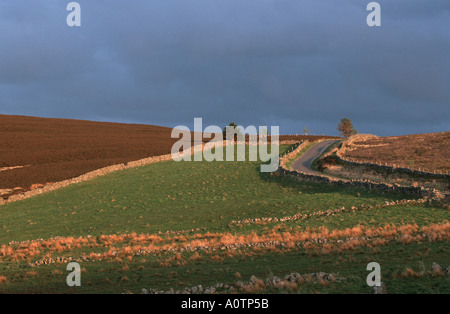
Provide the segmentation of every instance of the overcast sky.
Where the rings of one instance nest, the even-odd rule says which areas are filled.
[[[0,0],[0,113],[134,123],[154,124],[172,127],[179,125],[192,126],[194,117],[202,117],[204,125],[224,125],[233,122],[244,125],[279,125],[281,134],[300,134],[305,126],[313,133],[335,135],[338,121],[344,117],[350,118],[358,132],[382,135],[394,135],[446,131],[450,131],[450,0],[380,0],[382,27],[369,27],[366,23],[368,0],[80,0],[82,27],[68,27],[66,23],[68,0]]]

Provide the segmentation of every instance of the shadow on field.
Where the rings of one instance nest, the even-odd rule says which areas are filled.
[[[359,187],[346,187],[324,183],[314,182],[305,179],[286,176],[275,172],[269,173],[260,172],[260,165],[256,165],[255,169],[259,174],[260,178],[265,181],[278,184],[283,188],[290,188],[299,189],[302,193],[311,194],[316,194],[337,193],[354,197],[356,196],[361,197],[368,197],[384,199],[388,198],[391,199],[412,199],[417,198],[412,195],[396,193],[390,192],[391,193],[373,191],[369,191]]]

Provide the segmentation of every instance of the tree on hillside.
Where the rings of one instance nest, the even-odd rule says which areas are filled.
[[[238,125],[233,122],[232,122],[227,126],[229,127],[233,127],[235,131],[235,132],[234,140],[237,140],[238,136],[238,134],[242,134],[242,133],[238,127]],[[224,127],[223,132],[223,138],[226,139],[227,131],[227,127]]]
[[[338,125],[338,129],[341,135],[347,138],[348,137],[350,136],[358,133],[356,129],[354,129],[354,128],[351,121],[347,118],[343,118],[339,124]]]

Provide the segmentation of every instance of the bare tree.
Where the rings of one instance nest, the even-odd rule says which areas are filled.
[[[305,126],[303,130],[303,131],[305,135],[308,135],[310,132]]]

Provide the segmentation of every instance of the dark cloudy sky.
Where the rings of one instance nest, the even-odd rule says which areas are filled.
[[[367,27],[367,0],[80,0],[82,27],[69,28],[66,24],[68,0],[0,0],[0,113],[163,125],[173,127],[180,124],[191,126],[195,117],[202,117],[205,124],[225,125],[232,121],[244,125],[279,125],[281,134],[301,133],[305,126],[313,133],[337,134],[336,125],[342,117],[349,117],[359,132],[381,135],[450,131],[450,0],[379,0],[382,10],[382,27]]]

